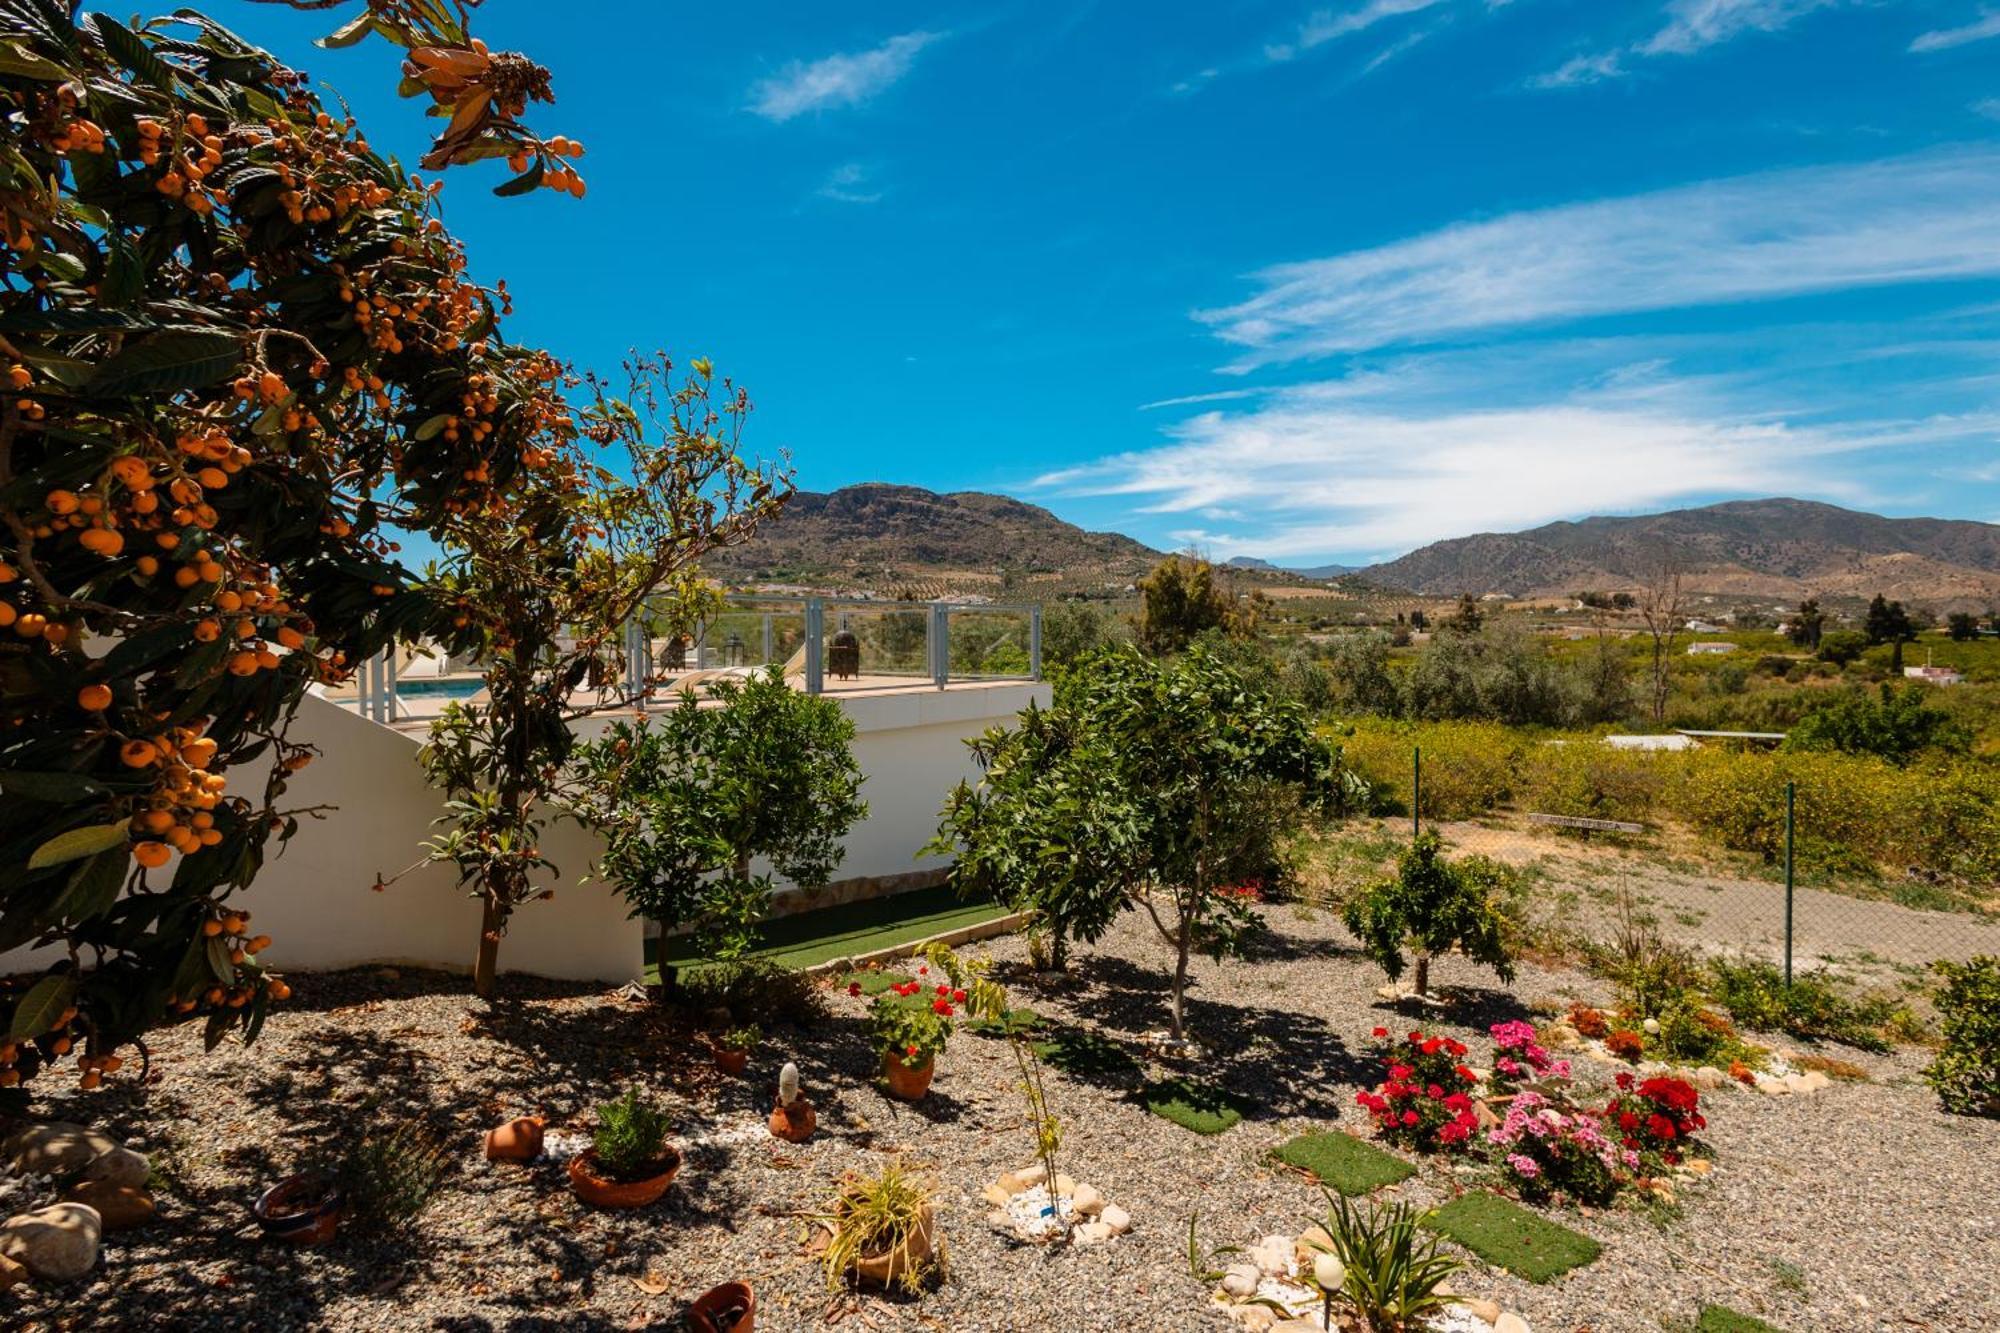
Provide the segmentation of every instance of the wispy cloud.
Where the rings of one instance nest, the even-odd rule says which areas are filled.
[[[1988,12],[1975,21],[1956,28],[1933,30],[1922,33],[1911,42],[1909,49],[1913,54],[1947,49],[2000,36],[2000,12]]]
[[[1446,0],[1369,0],[1365,4],[1341,10],[1327,9],[1316,11],[1303,21],[1289,38],[1266,46],[1264,54],[1271,62],[1282,63],[1340,38],[1363,31],[1385,20],[1426,10]]]
[[[816,191],[819,197],[842,203],[871,204],[880,201],[884,192],[874,181],[870,170],[861,163],[849,162],[834,168]]]
[[[1576,56],[1557,69],[1530,79],[1528,86],[1545,89],[1580,87],[1631,74],[1634,61],[1667,55],[1691,55],[1750,33],[1774,33],[1812,12],[1840,4],[1846,0],[1668,0],[1664,24],[1649,37],[1631,46]]]
[[[918,55],[943,35],[922,30],[898,35],[870,50],[832,55],[812,62],[793,61],[775,75],[760,81],[752,88],[749,105],[752,112],[779,123],[809,112],[860,104],[895,83],[909,71]]]
[[[1447,228],[1377,248],[1270,268],[1257,276],[1263,290],[1238,305],[1197,314],[1224,339],[1248,350],[1232,369],[1553,321],[2000,273],[2000,149],[1930,153],[1866,164],[1777,171],[1632,196],[1523,212]]]
[[[1987,98],[1974,103],[1971,108],[1975,113],[1990,119],[2000,120],[2000,98]]]

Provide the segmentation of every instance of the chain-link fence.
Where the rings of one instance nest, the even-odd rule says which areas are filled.
[[[1321,838],[1311,871],[1320,894],[1337,901],[1395,870],[1396,858],[1420,832],[1435,833],[1449,857],[1482,856],[1508,868],[1505,892],[1519,947],[1528,957],[1607,957],[1643,931],[1698,956],[1770,964],[1789,983],[1794,977],[1834,977],[1846,991],[1912,999],[1926,992],[1933,962],[2000,953],[2000,915],[1987,908],[1993,886],[1942,882],[1931,874],[1849,864],[1823,854],[1828,834],[1810,827],[1808,811],[1784,782],[1758,799],[1773,811],[1769,853],[1735,851],[1669,817],[1640,821],[1583,817],[1499,804],[1467,816],[1425,796],[1426,782],[1451,782],[1418,751],[1410,756],[1409,783],[1390,801],[1400,814],[1348,821]],[[1810,842],[1817,853],[1810,864],[1798,852]]]

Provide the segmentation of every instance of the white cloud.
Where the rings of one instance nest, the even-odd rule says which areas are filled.
[[[917,30],[891,38],[882,45],[866,51],[836,54],[809,63],[793,61],[776,75],[758,82],[751,91],[750,110],[770,120],[784,122],[807,112],[856,105],[881,92],[903,77],[923,50],[941,38],[941,34]]]
[[[1511,327],[1615,314],[1738,302],[1878,285],[2000,274],[2000,149],[1929,153],[1865,164],[1776,171],[1632,196],[1510,214],[1488,221],[1461,224],[1385,246],[1271,268],[1257,275],[1262,291],[1238,305],[1197,314],[1223,338],[1248,350],[1232,369]]]
[[[1265,47],[1266,58],[1275,63],[1287,61],[1319,46],[1367,29],[1385,20],[1422,11],[1445,0],[1370,0],[1361,6],[1340,10],[1318,10],[1300,24],[1295,34],[1286,41]]]
[[[1844,0],[1670,0],[1665,9],[1666,21],[1651,37],[1625,49],[1576,56],[1554,71],[1529,79],[1529,86],[1544,89],[1580,87],[1632,73],[1630,57],[1690,55],[1750,33],[1775,33],[1809,13],[1839,4]]]
[[[2000,120],[2000,98],[1987,98],[1974,103],[1971,108],[1975,113],[1990,119]]]
[[[1956,28],[1927,31],[1914,39],[1908,49],[1913,53],[1923,53],[1951,48],[2000,36],[2000,12],[1991,12],[1968,24]]]
[[[871,204],[879,201],[883,196],[882,188],[874,184],[870,170],[860,163],[850,162],[836,167],[827,177],[816,192],[820,197],[842,203]]]
[[[1732,40],[1748,32],[1776,32],[1806,14],[1834,5],[1838,0],[1672,0],[1667,9],[1670,21],[1638,49],[1646,54],[1688,54]]]

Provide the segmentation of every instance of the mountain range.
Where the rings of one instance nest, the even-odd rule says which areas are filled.
[[[1684,568],[1684,585],[1692,592],[1759,601],[1886,596],[1942,610],[2000,605],[2000,526],[1961,520],[1890,518],[1816,502],[1771,497],[1638,516],[1594,517],[1511,533],[1485,533],[1439,541],[1390,561],[1359,569],[1336,565],[1287,569],[1245,556],[1228,562],[1248,577],[1293,585],[1333,579],[1437,598],[1501,593],[1522,598],[1637,589],[1669,549]],[[1118,533],[1085,531],[1042,508],[1009,497],[977,492],[941,494],[911,486],[867,482],[826,493],[800,492],[750,543],[709,556],[709,572],[734,583],[786,582],[928,596],[1028,583],[1041,593],[1121,590],[1142,576],[1163,553]]]

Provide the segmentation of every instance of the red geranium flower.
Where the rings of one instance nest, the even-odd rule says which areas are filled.
[[[952,1015],[953,1009],[948,1000],[940,999],[933,1003],[932,1007],[935,1013],[948,1018]]]
[[[961,989],[952,991],[951,999],[957,1004],[965,1004],[967,997],[966,992]]]
[[[1379,1026],[1373,1029],[1372,1036],[1378,1039],[1385,1038],[1389,1035],[1386,1028]]]
[[[854,982],[849,984],[848,991],[849,996],[857,997],[861,995],[862,991],[862,985],[858,982]]]

